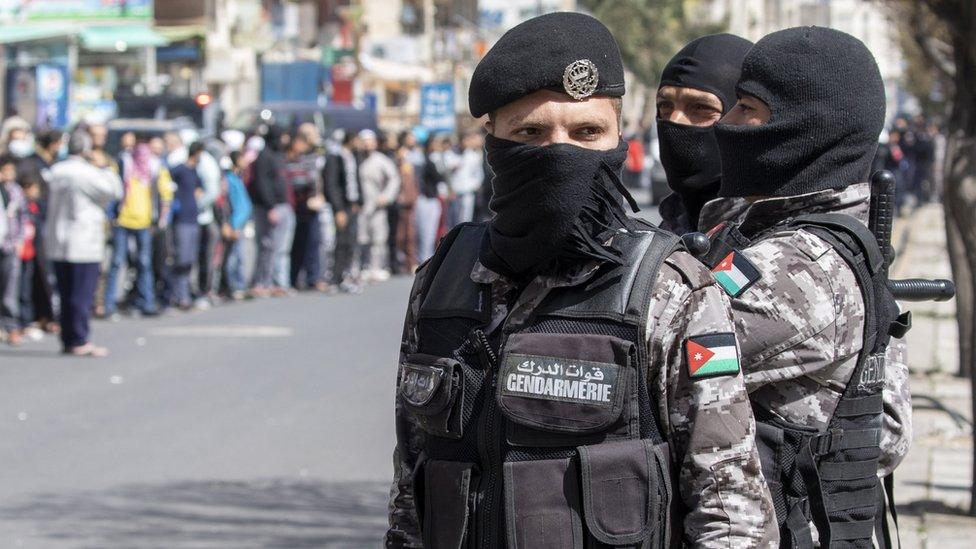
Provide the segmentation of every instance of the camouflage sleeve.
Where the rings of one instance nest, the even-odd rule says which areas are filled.
[[[737,350],[728,300],[704,268],[687,254],[679,253],[669,258],[654,289],[648,325],[650,356],[659,357],[660,371],[651,374],[658,392],[667,396],[658,400],[675,460],[679,465],[679,492],[688,511],[684,523],[684,546],[708,548],[715,547],[776,547],[778,539],[774,509],[761,469],[755,438],[755,424],[743,377],[737,363]],[[688,338],[716,335],[731,342],[732,367],[710,375],[691,374]],[[701,337],[700,342],[712,341]]]
[[[887,349],[887,356],[885,374],[885,384],[883,390],[884,414],[878,477],[883,477],[893,472],[907,454],[910,448],[913,435],[911,394],[909,384],[909,370],[907,362],[907,345],[905,340],[892,338]]]
[[[838,392],[842,390],[853,369],[863,338],[864,309],[862,296],[853,273],[838,253],[822,240],[802,230],[767,238],[740,252],[757,268],[760,278],[731,302],[742,353],[742,366],[750,393],[768,384],[805,377],[800,383],[812,392],[817,385]]]
[[[385,547],[389,549],[408,548],[422,548],[422,541],[414,503],[413,484],[418,452],[421,442],[421,432],[411,420],[410,415],[404,412],[398,391],[395,398],[395,420],[397,441],[393,454],[394,474],[388,509],[389,515],[389,528],[385,537]],[[416,348],[415,319],[419,304],[419,293],[425,270],[421,269],[418,273],[411,290],[405,320],[398,364],[403,364],[406,356]],[[399,385],[400,371],[398,365],[397,380],[397,388]]]

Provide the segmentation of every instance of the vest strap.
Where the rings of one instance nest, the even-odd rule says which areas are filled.
[[[823,455],[835,451],[852,449],[871,448],[877,447],[880,443],[880,429],[851,430],[847,431],[840,429],[832,429],[827,433],[814,436],[811,441],[811,446],[817,455]]]
[[[843,523],[836,523],[831,525],[832,535],[831,537],[832,541],[851,540],[871,538],[875,525],[873,520],[864,520],[860,521]]]
[[[877,490],[873,487],[868,489],[826,495],[825,500],[826,508],[828,512],[833,512],[858,508],[861,507],[873,507],[877,505]],[[835,530],[836,526],[844,523],[831,523],[832,534]],[[870,523],[873,530],[874,521],[870,519]]]
[[[835,415],[842,417],[851,417],[870,414],[879,414],[883,413],[883,395],[880,393],[862,397],[853,397],[840,400],[835,410]]]
[[[877,474],[877,460],[868,460],[866,461],[844,462],[822,462],[819,467],[821,479],[827,481],[850,480],[856,480],[870,478]]]

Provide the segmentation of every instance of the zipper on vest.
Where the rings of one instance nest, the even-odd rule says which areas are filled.
[[[493,350],[483,330],[477,329],[474,334],[479,355],[486,366],[487,401],[479,430],[479,452],[486,469],[484,477],[485,481],[485,488],[482,492],[482,502],[475,515],[481,518],[479,522],[480,546],[489,549],[494,549],[502,546],[493,537],[499,532],[497,504],[501,501],[499,476],[501,472],[500,432],[495,394],[497,375],[497,356]]]

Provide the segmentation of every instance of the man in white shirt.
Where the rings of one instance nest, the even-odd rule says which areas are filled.
[[[480,133],[473,131],[463,135],[461,152],[452,159],[456,164],[451,167],[450,187],[453,198],[450,205],[448,221],[448,229],[458,224],[472,221],[474,216],[474,210],[477,194],[485,179],[483,147],[483,138]]]

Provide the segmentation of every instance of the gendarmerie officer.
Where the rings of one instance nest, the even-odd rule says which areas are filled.
[[[698,230],[698,218],[703,205],[718,196],[721,173],[721,161],[712,126],[735,105],[737,99],[735,89],[740,73],[742,61],[753,44],[746,39],[730,34],[717,34],[700,37],[690,42],[671,59],[663,70],[657,96],[657,130],[661,162],[673,193],[662,201],[659,208],[662,219],[661,227],[680,235]]]
[[[805,27],[775,32],[758,41],[745,57],[737,89],[739,102],[714,128],[722,160],[721,198],[704,205],[699,226],[711,228],[712,246],[704,259],[732,300],[736,329],[741,344],[743,366],[757,418],[765,472],[773,492],[784,547],[871,547],[878,520],[880,489],[878,479],[885,405],[881,389],[893,380],[886,358],[888,335],[896,330],[897,308],[886,285],[880,247],[867,227],[870,193],[867,177],[885,115],[884,87],[876,62],[863,43],[845,33],[825,28]],[[907,384],[904,392],[887,396],[907,403]],[[741,210],[727,207],[732,200]]]
[[[721,158],[711,126],[737,102],[736,85],[740,76],[742,62],[753,43],[728,33],[697,38],[681,49],[669,62],[663,71],[657,97],[657,124],[662,163],[673,191],[660,205],[661,227],[681,235],[694,231],[707,231],[722,222],[733,221],[744,213],[749,203],[745,198],[729,196],[709,205],[704,223],[699,225],[699,213],[704,205],[718,196],[721,174]],[[906,344],[904,339],[892,339],[887,350],[884,395],[884,425],[882,433],[879,476],[889,475],[906,455],[912,438],[912,417]],[[744,364],[748,382],[750,365]]]
[[[620,98],[624,92],[623,68],[616,43],[602,23],[583,14],[555,13],[529,20],[506,33],[477,66],[468,101],[474,117],[489,116],[486,152],[494,173],[493,219],[489,223],[461,225],[444,238],[434,257],[419,270],[410,298],[401,349],[396,405],[398,435],[387,547],[581,548],[594,546],[663,547],[680,544],[698,547],[764,547],[776,544],[775,514],[760,470],[751,409],[738,363],[738,349],[725,295],[705,268],[682,249],[679,238],[628,217],[620,204],[629,197],[618,178],[627,149],[620,139]]]

